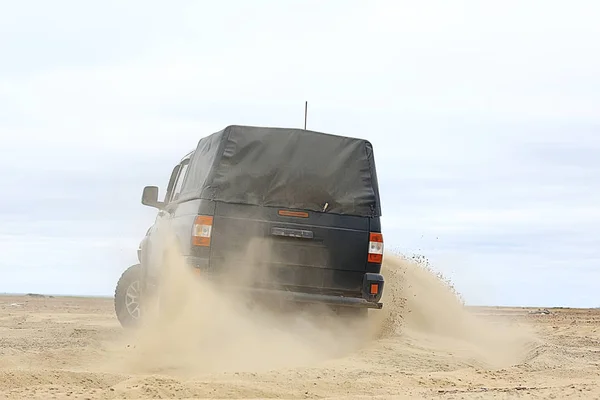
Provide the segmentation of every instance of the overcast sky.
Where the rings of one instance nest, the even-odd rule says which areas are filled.
[[[134,261],[137,245],[154,219],[156,211],[139,204],[143,185],[156,184],[164,188],[173,165],[203,137],[230,124],[302,127],[304,101],[309,100],[308,128],[364,138],[373,142],[381,188],[386,247],[407,253],[418,252],[430,258],[471,304],[600,306],[600,4],[595,1],[455,1],[451,2],[353,1],[70,1],[0,1],[0,292],[110,295],[121,272]]]

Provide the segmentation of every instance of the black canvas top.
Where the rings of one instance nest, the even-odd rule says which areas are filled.
[[[381,215],[377,178],[372,146],[365,140],[334,135],[299,129],[273,128],[242,126],[229,126],[223,130],[201,139],[190,160],[189,171],[183,186],[179,201],[194,199],[206,199],[231,203],[278,207],[322,212],[326,206],[325,212],[361,216],[377,217]]]

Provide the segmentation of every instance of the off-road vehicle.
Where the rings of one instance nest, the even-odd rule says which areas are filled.
[[[156,220],[141,242],[138,251],[139,263],[128,268],[120,278],[115,291],[115,310],[122,327],[135,326],[142,315],[145,295],[160,287],[160,269],[165,267],[167,246],[163,230],[168,229],[175,234],[178,251],[188,267],[209,275],[251,264],[262,272],[253,280],[245,280],[246,291],[298,303],[317,303],[365,315],[368,309],[380,309],[384,280],[380,273],[383,256],[383,239],[380,222],[381,211],[378,184],[372,145],[366,140],[299,129],[229,126],[223,130],[200,139],[195,150],[186,155],[172,170],[163,201],[158,200],[158,186],[148,186],[143,189],[142,204],[159,209]],[[257,240],[269,250],[254,252],[248,257],[247,245]]]

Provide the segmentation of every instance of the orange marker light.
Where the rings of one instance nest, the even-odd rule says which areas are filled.
[[[306,212],[295,211],[283,210],[279,210],[278,213],[281,216],[293,217],[304,218],[308,218],[309,216],[310,215]]]
[[[371,284],[370,287],[370,294],[372,295],[376,295],[378,292],[378,288],[379,290],[378,284]]]

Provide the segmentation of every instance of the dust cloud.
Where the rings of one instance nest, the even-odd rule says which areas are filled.
[[[388,255],[382,272],[386,278],[386,289],[389,300],[386,310],[379,318],[380,337],[400,335],[411,340],[412,344],[453,355],[457,358],[470,361],[470,365],[491,368],[502,368],[521,363],[528,358],[532,350],[540,344],[535,334],[523,326],[512,325],[506,320],[493,320],[485,319],[471,312],[465,307],[464,302],[449,281],[445,280],[441,274],[435,273],[425,258],[421,257],[410,259],[397,255]]]
[[[344,357],[388,339],[403,337],[431,349],[442,350],[471,361],[473,365],[503,367],[523,361],[534,338],[529,333],[481,320],[467,311],[460,298],[448,284],[430,270],[415,262],[394,254],[386,254],[382,272],[386,280],[383,297],[384,309],[370,310],[367,320],[343,318],[324,308],[298,309],[286,313],[257,305],[241,293],[227,290],[216,280],[197,274],[176,256],[171,256],[165,282],[169,302],[156,307],[147,315],[139,329],[125,334],[124,342],[114,343],[110,355],[110,369],[131,373],[151,373],[188,374],[223,372],[255,372],[316,365],[331,359]],[[253,274],[246,271],[237,275],[237,283],[242,277],[249,277]],[[247,250],[249,257],[257,249],[250,246]]]
[[[310,365],[347,354],[360,348],[371,341],[369,325],[351,317],[342,318],[323,306],[295,309],[286,313],[264,303],[258,303],[248,296],[221,282],[234,282],[242,287],[257,276],[266,277],[266,271],[251,271],[249,262],[237,267],[230,265],[226,268],[227,273],[216,278],[196,273],[178,256],[170,255],[163,278],[166,303],[155,302],[139,328],[126,335],[127,351],[122,351],[124,342],[112,346],[112,362],[128,372],[145,372],[193,374],[211,372],[253,372]],[[264,244],[252,242],[246,249],[247,258],[251,258],[259,251],[267,251]]]

